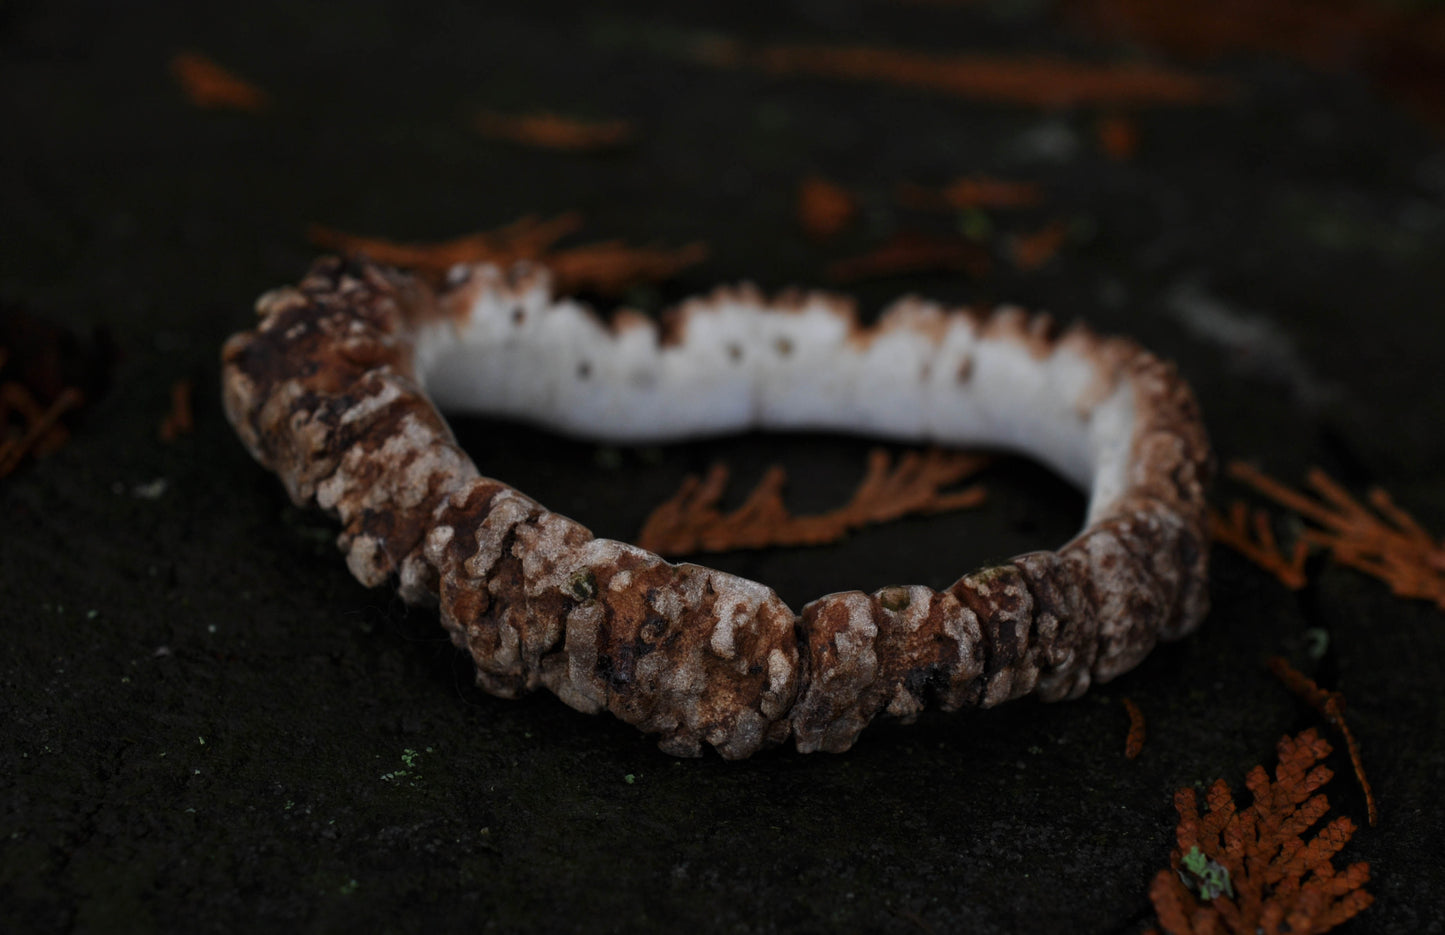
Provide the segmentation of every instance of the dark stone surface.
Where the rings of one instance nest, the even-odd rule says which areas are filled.
[[[0,713],[0,931],[282,930],[1136,932],[1151,915],[1145,891],[1173,845],[1173,789],[1223,776],[1237,788],[1280,736],[1318,722],[1262,666],[1276,652],[1302,659],[1311,630],[1329,634],[1319,678],[1345,692],[1382,810],[1378,828],[1361,828],[1341,859],[1370,861],[1377,904],[1347,928],[1356,933],[1441,931],[1438,783],[1445,774],[1445,619],[1348,570],[1316,564],[1311,586],[1294,596],[1231,553],[1216,551],[1213,614],[1202,631],[1073,704],[1032,704],[871,729],[849,754],[673,761],[619,722],[576,714],[548,696],[508,703],[482,695],[434,618],[349,578],[324,517],[289,508],[278,483],[247,458],[218,411],[216,354],[225,335],[248,324],[253,296],[304,271],[308,222],[400,238],[439,239],[534,213],[584,212],[587,236],[712,244],[713,258],[677,283],[636,297],[653,306],[720,281],[819,284],[825,262],[863,249],[908,219],[890,204],[893,184],[984,172],[1044,182],[1044,207],[994,217],[996,246],[1057,216],[1073,219],[1075,236],[1050,266],[1023,274],[1001,257],[989,278],[917,277],[859,287],[866,311],[905,289],[959,302],[1015,301],[1128,334],[1177,361],[1196,387],[1221,456],[1251,458],[1288,480],[1319,463],[1356,490],[1381,483],[1433,530],[1445,529],[1445,396],[1436,389],[1444,331],[1445,149],[1359,79],[1244,55],[1211,67],[1244,89],[1227,105],[1141,111],[1138,159],[1111,163],[1092,142],[1096,107],[1050,111],[966,102],[927,92],[700,68],[670,53],[699,34],[1124,57],[1147,52],[1087,43],[1033,4],[683,5],[263,3],[221,12],[190,4],[0,3],[0,303],[81,332],[103,322],[122,347],[112,391],[86,408],[64,450],[0,482]],[[863,470],[864,440],[754,437],[613,454],[516,427],[466,421],[457,430],[482,468],[607,535],[625,537],[686,472],[725,458],[742,484],[779,459],[792,470],[798,509],[838,502]],[[794,605],[829,590],[915,581],[940,586],[981,563],[1065,541],[1081,516],[1081,499],[1037,467],[1005,461],[988,474],[991,502],[971,515],[907,520],[823,549],[724,555],[715,564],[772,583]],[[596,157],[541,153],[480,140],[467,115],[481,105],[636,119],[641,138],[628,152]],[[275,105],[262,117],[192,110],[167,77],[169,56],[198,48],[268,89]],[[833,248],[810,245],[792,219],[795,184],[815,171],[865,193],[865,224]],[[197,431],[168,446],[155,438],[172,380],[197,381]],[[1146,711],[1151,734],[1139,761],[1123,759],[1125,694]],[[1363,800],[1338,755],[1330,800],[1363,825]],[[134,492],[164,478],[157,500]]]

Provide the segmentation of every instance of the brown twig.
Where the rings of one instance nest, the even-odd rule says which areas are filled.
[[[182,435],[188,434],[194,429],[194,422],[192,401],[193,383],[188,379],[179,379],[172,384],[170,392],[170,409],[159,426],[158,433],[161,440],[169,443]]]
[[[866,475],[846,505],[821,514],[795,516],[789,513],[781,498],[787,475],[782,467],[772,466],[738,509],[726,514],[716,508],[727,484],[728,469],[715,464],[704,478],[688,476],[676,494],[653,511],[645,521],[636,543],[644,548],[665,555],[783,546],[810,546],[837,541],[853,529],[869,524],[884,523],[913,513],[934,513],[977,506],[986,495],[978,485],[947,493],[942,490],[978,472],[988,462],[984,456],[937,450],[904,452],[894,464],[884,449],[870,451]]]
[[[170,63],[171,72],[193,106],[204,109],[230,109],[254,114],[261,113],[269,107],[269,99],[264,91],[201,54],[194,52],[181,52],[173,56]]]
[[[1141,753],[1146,737],[1146,724],[1142,711],[1131,698],[1123,698],[1122,703],[1125,708],[1129,718],[1129,727],[1126,739],[1125,754],[1126,758],[1132,760],[1137,758]]]
[[[1359,744],[1344,718],[1345,701],[1342,693],[1323,690],[1311,679],[1292,667],[1284,657],[1275,656],[1268,660],[1268,666],[1287,688],[1303,699],[1339,731],[1345,742],[1352,765],[1365,797],[1369,825],[1376,826],[1378,819],[1378,811],[1372,788],[1365,775]]]
[[[531,147],[572,152],[593,152],[619,148],[632,141],[635,129],[630,122],[622,120],[589,121],[547,112],[512,114],[482,109],[474,117],[474,127],[485,137]]]
[[[1301,539],[1296,541],[1289,557],[1285,556],[1278,545],[1268,514],[1262,508],[1250,512],[1244,502],[1236,501],[1231,504],[1227,516],[1210,507],[1209,514],[1209,530],[1213,540],[1234,549],[1259,566],[1275,575],[1285,586],[1296,591],[1306,584],[1305,566],[1309,545]]]

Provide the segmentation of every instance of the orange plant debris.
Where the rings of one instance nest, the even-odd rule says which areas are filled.
[[[1420,26],[1421,17],[1408,14],[1405,9],[1355,0],[1219,0],[1205,5],[1184,0],[1069,0],[1064,4],[1073,16],[1109,33],[1155,42],[1174,54],[1199,59],[1239,50],[1272,51],[1321,67],[1342,67],[1367,54],[1369,44],[1410,23]]]
[[[60,420],[65,413],[79,407],[83,401],[83,395],[77,387],[66,387],[48,404],[42,404],[25,384],[18,381],[0,382],[0,478],[7,476],[19,467],[27,455],[42,457],[59,449],[69,439],[69,432]],[[0,370],[8,361],[8,352],[0,347]]]
[[[1290,555],[1286,557],[1277,543],[1269,516],[1264,510],[1256,509],[1251,512],[1243,501],[1236,501],[1230,505],[1228,514],[1222,514],[1213,508],[1209,509],[1208,517],[1210,534],[1213,540],[1234,549],[1262,568],[1272,573],[1289,589],[1298,590],[1306,585],[1305,564],[1308,552],[1308,543],[1296,540]]]
[[[1305,479],[1314,496],[1293,489],[1248,464],[1236,461],[1228,464],[1228,475],[1319,526],[1301,532],[1300,542],[1327,552],[1332,559],[1384,581],[1397,596],[1427,600],[1445,611],[1445,541],[1436,541],[1410,514],[1397,506],[1385,491],[1376,487],[1367,493],[1368,509],[1320,469],[1310,469]]]
[[[506,266],[521,261],[534,261],[552,271],[555,288],[562,293],[586,291],[618,296],[634,285],[664,280],[708,257],[707,245],[696,243],[673,249],[628,246],[620,241],[607,241],[554,250],[555,243],[581,226],[580,214],[568,213],[543,222],[530,215],[501,228],[434,243],[405,243],[353,235],[318,225],[310,226],[307,237],[317,246],[349,255],[362,255],[382,263],[413,269],[428,280],[439,284],[454,265],[488,262]]]
[[[1292,667],[1286,659],[1276,656],[1268,661],[1269,668],[1287,687],[1313,707],[1333,726],[1338,730],[1345,741],[1352,765],[1365,797],[1369,824],[1374,827],[1378,821],[1378,811],[1372,788],[1365,775],[1359,744],[1344,718],[1345,702],[1342,693],[1323,690],[1314,681]]]
[[[1249,807],[1239,808],[1228,785],[1220,779],[1208,790],[1205,813],[1200,815],[1195,790],[1188,786],[1175,792],[1175,805],[1180,817],[1176,832],[1178,849],[1171,854],[1171,868],[1158,872],[1151,885],[1149,894],[1163,929],[1171,935],[1203,935],[1207,933],[1261,933],[1265,935],[1321,933],[1337,926],[1367,908],[1374,898],[1362,888],[1369,878],[1369,864],[1360,861],[1339,872],[1331,862],[1357,829],[1349,817],[1334,816],[1308,842],[1303,837],[1329,810],[1328,798],[1318,791],[1334,774],[1322,761],[1332,747],[1312,729],[1280,741],[1273,781],[1262,766],[1254,767],[1245,780],[1253,799]]]
[[[648,515],[636,541],[640,547],[665,555],[785,546],[814,546],[839,541],[851,530],[867,525],[888,522],[910,514],[933,513],[975,507],[985,499],[985,491],[978,485],[947,493],[942,490],[977,473],[989,462],[985,456],[937,450],[904,452],[894,464],[883,448],[870,451],[865,477],[846,505],[822,514],[796,516],[788,512],[781,495],[787,476],[782,466],[772,466],[738,509],[726,514],[716,508],[728,481],[727,467],[714,464],[704,479],[689,475],[675,495]]]
[[[181,52],[172,57],[170,67],[172,74],[191,103],[201,109],[229,109],[256,114],[268,109],[269,99],[264,91],[203,55],[195,52]]]
[[[162,421],[158,431],[161,441],[170,442],[182,435],[189,434],[194,428],[193,408],[192,404],[193,384],[190,379],[180,379],[173,383],[170,392],[170,409]]]
[[[716,39],[697,45],[693,58],[700,63],[725,67],[749,67],[780,75],[805,75],[866,81],[944,92],[972,100],[1042,107],[1060,107],[1094,103],[1116,106],[1169,105],[1213,103],[1233,96],[1232,83],[1147,63],[1095,63],[1043,56],[1020,58],[965,54],[945,55],[885,47],[777,44],[753,49],[731,39]]]
[[[1066,241],[1069,233],[1069,224],[1062,220],[1054,220],[1041,229],[1030,234],[1015,235],[1011,241],[1010,250],[1013,261],[1017,268],[1024,271],[1031,271],[1039,268],[1046,264],[1055,256]]]
[[[1138,131],[1136,123],[1130,118],[1120,114],[1107,114],[1099,118],[1095,125],[1095,132],[1099,147],[1109,158],[1121,162],[1130,160],[1135,155],[1138,145]]]
[[[1067,0],[1061,7],[1095,31],[1155,44],[1174,55],[1203,60],[1237,51],[1272,52],[1322,69],[1339,70],[1356,67],[1438,126],[1445,122],[1445,91],[1442,87],[1440,59],[1445,47],[1445,10],[1432,3],[1384,3],[1373,0],[1216,0],[1205,4],[1190,0]]]
[[[591,152],[618,148],[630,142],[634,135],[634,127],[630,122],[622,120],[588,121],[547,112],[524,114],[510,114],[489,110],[481,110],[475,115],[474,126],[484,137],[538,148],[574,152]]]
[[[800,224],[807,236],[820,241],[831,239],[847,228],[856,219],[858,207],[856,200],[846,189],[822,177],[810,176],[802,181],[799,186],[797,203],[797,213]]]
[[[1041,203],[1043,195],[1042,186],[1037,183],[1011,181],[979,176],[967,176],[955,179],[940,190],[905,183],[898,188],[898,202],[906,207],[920,209],[943,208],[962,211],[976,209],[1029,207]]]
[[[834,282],[847,283],[891,276],[936,272],[962,272],[975,277],[986,276],[991,264],[989,254],[977,244],[957,236],[942,237],[905,231],[865,254],[837,261],[828,266],[824,274]]]
[[[319,225],[311,225],[307,237],[315,246],[351,255],[362,254],[378,262],[412,269],[433,280],[440,281],[455,264],[489,262],[506,265],[522,260],[538,260],[556,241],[582,227],[582,217],[576,213],[567,213],[545,221],[529,215],[498,229],[463,236],[448,241],[429,243],[404,243],[349,234]]]
[[[673,249],[652,247],[632,247],[614,240],[583,245],[554,252],[543,256],[540,261],[552,271],[558,292],[566,293],[587,291],[609,296],[620,296],[633,286],[667,280],[686,268],[704,261],[711,251],[704,243],[697,242]]]
[[[1123,698],[1122,703],[1128,713],[1130,725],[1126,738],[1125,754],[1126,758],[1131,760],[1135,759],[1141,754],[1146,737],[1146,724],[1142,711],[1131,698]]]

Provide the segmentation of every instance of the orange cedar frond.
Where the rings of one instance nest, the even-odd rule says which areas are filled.
[[[537,260],[558,240],[580,228],[583,219],[575,211],[545,221],[529,215],[495,230],[480,232],[441,242],[425,243],[404,243],[349,234],[319,225],[311,225],[307,238],[316,246],[354,256],[363,254],[380,263],[410,268],[435,281],[442,280],[450,268],[456,264],[489,262],[506,265],[522,260]]]
[[[181,52],[172,57],[170,64],[171,72],[192,104],[201,109],[229,109],[252,113],[260,113],[269,107],[268,95],[254,85],[199,53],[193,52]]]
[[[866,525],[887,522],[912,513],[932,513],[977,506],[986,494],[977,486],[954,492],[942,491],[980,470],[988,461],[982,456],[935,450],[903,453],[894,464],[883,449],[871,451],[866,476],[846,505],[825,513],[799,516],[789,513],[781,498],[787,472],[773,465],[739,508],[727,514],[716,508],[726,486],[728,471],[723,465],[714,465],[703,480],[689,475],[675,495],[655,509],[645,521],[636,541],[641,547],[665,555],[770,547],[819,545],[837,541],[853,529]]]
[[[1335,518],[1327,508],[1303,494],[1298,493],[1284,484],[1272,478],[1248,463],[1240,461],[1231,461],[1227,466],[1227,472],[1234,479],[1246,484],[1279,504],[1323,525],[1332,526]]]
[[[934,272],[963,272],[979,278],[988,272],[990,261],[988,253],[976,244],[959,237],[939,237],[906,232],[897,235],[882,245],[862,255],[838,261],[828,267],[825,274],[832,281],[843,283],[900,275]]]
[[[976,209],[1020,208],[1038,205],[1043,199],[1043,188],[1039,183],[1011,181],[975,175],[955,179],[940,191],[909,184],[900,185],[897,200],[906,207],[921,209],[944,208],[960,211]]]
[[[599,151],[617,148],[630,142],[635,134],[633,124],[623,120],[588,121],[547,112],[524,114],[510,114],[483,109],[475,115],[474,126],[484,137],[539,148],[575,152]]]
[[[1188,890],[1179,882],[1176,871],[1162,869],[1155,877],[1150,887],[1149,894],[1162,928],[1171,935],[1210,931],[1197,921],[1196,911],[1210,912],[1206,909],[1197,911]]]
[[[800,224],[807,235],[816,240],[827,240],[842,232],[853,222],[857,214],[857,201],[847,190],[829,180],[816,176],[810,176],[800,183],[797,202],[797,213]]]
[[[1183,787],[1175,792],[1174,805],[1181,818],[1176,828],[1176,838],[1179,849],[1186,852],[1191,848],[1197,846],[1201,832],[1196,791],[1190,787]]]
[[[804,75],[865,81],[944,92],[968,99],[1029,106],[1056,107],[1091,103],[1123,106],[1204,104],[1229,99],[1235,86],[1225,81],[1146,63],[1088,63],[1056,57],[1008,57],[963,54],[943,55],[887,47],[777,44],[752,50],[738,41],[713,39],[697,45],[692,56],[698,63],[723,67],[749,67],[781,75]]]
[[[1413,517],[1395,504],[1387,492],[1379,488],[1372,488],[1366,496],[1372,507],[1396,527],[1407,540],[1417,543],[1427,548],[1434,547],[1434,542],[1430,536]],[[1445,552],[1441,553],[1440,559],[1445,563]]]
[[[1276,656],[1268,660],[1268,666],[1290,691],[1298,695],[1321,714],[1333,726],[1338,730],[1345,741],[1352,765],[1365,797],[1368,819],[1371,826],[1376,825],[1378,820],[1377,806],[1371,786],[1364,773],[1362,757],[1359,744],[1345,720],[1344,714],[1345,702],[1342,693],[1324,690],[1315,682],[1297,670],[1283,657]]]
[[[1126,740],[1125,755],[1127,759],[1135,759],[1140,755],[1146,736],[1146,727],[1143,713],[1136,703],[1130,698],[1123,698],[1122,702],[1128,714],[1130,723]]]
[[[27,455],[44,456],[60,448],[70,436],[60,419],[65,413],[80,407],[84,396],[78,388],[66,387],[47,405],[42,404],[25,384],[17,381],[0,383],[0,478],[5,477],[19,467]],[[0,349],[0,368],[9,357]]]
[[[1334,560],[1384,581],[1397,596],[1428,600],[1445,611],[1445,541],[1436,541],[1406,512],[1398,507],[1384,490],[1374,489],[1368,493],[1369,508],[1354,498],[1344,488],[1319,469],[1311,469],[1306,476],[1306,485],[1313,490],[1314,497],[1293,489],[1245,463],[1232,461],[1228,467],[1229,475],[1316,524],[1319,529],[1308,529],[1300,536],[1305,543],[1325,550]]]
[[[1227,784],[1221,778],[1212,785],[1207,798],[1207,813],[1201,821],[1199,832],[1202,837],[1211,838],[1219,836],[1235,817],[1236,807],[1232,793]]]
[[[169,442],[184,434],[188,434],[194,429],[194,422],[192,400],[193,385],[190,379],[183,379],[173,382],[170,392],[171,408],[160,425],[158,434],[162,441]]]
[[[1247,808],[1237,808],[1227,785],[1221,779],[1211,787],[1205,816],[1199,816],[1193,788],[1180,789],[1174,800],[1181,819],[1176,833],[1179,847],[1171,856],[1172,869],[1156,874],[1149,891],[1161,926],[1169,935],[1202,935],[1206,933],[1323,933],[1356,915],[1373,901],[1363,887],[1369,878],[1368,863],[1355,863],[1339,873],[1331,862],[1356,829],[1348,817],[1333,818],[1309,840],[1302,838],[1328,811],[1328,800],[1316,792],[1332,775],[1322,763],[1331,746],[1310,729],[1296,737],[1283,737],[1278,746],[1279,761],[1273,776],[1258,766],[1246,778],[1253,800]]]
[[[1011,248],[1012,259],[1016,267],[1024,271],[1032,271],[1048,263],[1057,253],[1066,241],[1069,233],[1069,225],[1064,220],[1055,220],[1031,234],[1017,235],[1012,239]]]
[[[1251,514],[1241,500],[1231,504],[1227,516],[1210,507],[1208,516],[1210,535],[1215,541],[1228,546],[1276,576],[1287,587],[1297,591],[1306,584],[1305,567],[1309,544],[1302,540],[1297,540],[1289,557],[1285,557],[1278,545],[1267,512],[1257,509]]]
[[[409,268],[432,282],[441,282],[454,265],[488,262],[506,266],[523,260],[543,264],[553,273],[555,289],[563,293],[586,291],[618,296],[636,284],[665,280],[706,258],[709,251],[705,244],[696,243],[675,249],[629,246],[619,241],[607,241],[554,250],[554,243],[581,227],[581,215],[569,212],[546,221],[529,215],[501,228],[436,243],[399,243],[379,238],[360,237],[313,224],[307,236],[315,245],[349,255],[364,255],[378,262]]]
[[[619,241],[606,241],[545,253],[539,260],[553,272],[556,290],[562,293],[588,291],[610,296],[620,296],[633,286],[670,279],[682,270],[705,260],[710,252],[706,244],[697,242],[673,249],[653,247],[631,247]]]

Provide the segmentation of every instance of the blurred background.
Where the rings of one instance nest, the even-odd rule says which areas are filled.
[[[1163,925],[1149,887],[1176,849],[1174,790],[1225,779],[1237,790],[1283,735],[1329,724],[1264,666],[1280,654],[1344,698],[1380,808],[1375,827],[1338,733],[1329,802],[1360,826],[1336,864],[1370,862],[1374,903],[1340,932],[1438,932],[1441,862],[1432,835],[1442,768],[1445,557],[1430,565],[1445,527],[1445,399],[1437,389],[1445,276],[1445,5],[1428,1],[890,0],[699,4],[261,2],[244,5],[0,1],[0,529],[0,817],[0,930],[17,931],[378,930],[860,932],[1138,932]],[[218,408],[218,350],[264,290],[295,281],[325,252],[363,253],[437,279],[453,261],[540,262],[588,302],[652,313],[723,282],[842,291],[869,319],[902,293],[983,309],[1011,303],[1127,335],[1175,361],[1196,390],[1222,463],[1246,461],[1301,489],[1313,464],[1358,498],[1379,485],[1428,530],[1416,556],[1423,593],[1403,596],[1331,554],[1311,554],[1293,590],[1231,548],[1215,549],[1214,613],[1201,631],[1074,704],[1009,706],[874,728],[841,757],[776,751],[745,763],[673,760],[623,724],[574,713],[549,696],[508,703],[481,694],[430,612],[349,578],[325,516],[296,509],[236,441]],[[862,475],[870,442],[845,437],[746,437],[640,449],[563,439],[517,425],[465,418],[454,427],[480,467],[606,536],[628,539],[687,476],[726,462],[738,502],[771,464],[788,468],[790,508],[805,514],[843,503]],[[705,560],[772,585],[795,607],[826,591],[912,582],[941,586],[980,564],[1065,542],[1082,519],[1083,499],[1043,468],[1005,458],[979,476],[989,498],[967,515],[912,517],[818,549],[752,550]],[[1226,476],[1216,499],[1267,508],[1286,551],[1306,522]],[[1141,754],[1125,758],[1129,696],[1150,724]]]

